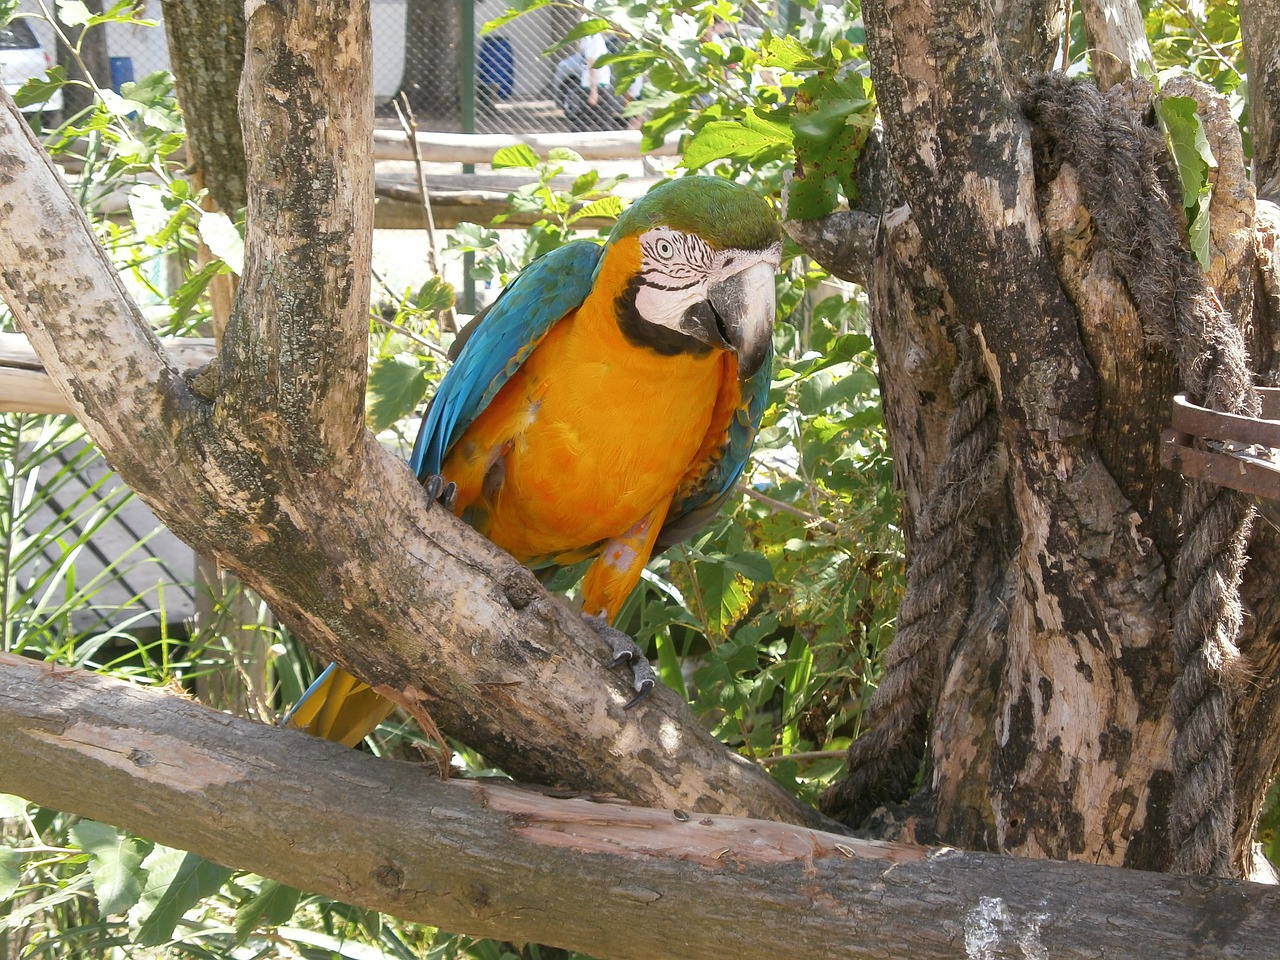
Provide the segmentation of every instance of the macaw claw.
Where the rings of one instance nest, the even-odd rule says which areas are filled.
[[[593,615],[582,613],[583,619],[609,646],[614,656],[607,666],[611,670],[627,664],[631,666],[635,696],[624,705],[624,710],[629,710],[648,697],[657,685],[657,678],[652,666],[632,638],[627,634],[611,626],[604,615]]]
[[[453,512],[457,496],[457,484],[451,481],[446,481],[444,477],[439,474],[431,474],[422,482],[428,497],[431,502],[439,501],[449,512]]]

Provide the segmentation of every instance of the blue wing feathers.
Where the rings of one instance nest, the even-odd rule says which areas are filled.
[[[476,328],[441,383],[425,415],[409,462],[420,478],[439,473],[451,446],[520,366],[551,327],[585,300],[591,288],[603,247],[586,239],[565,245],[536,260],[516,277],[477,321]]]

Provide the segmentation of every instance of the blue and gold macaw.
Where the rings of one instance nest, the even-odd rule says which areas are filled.
[[[770,384],[776,273],[782,256],[778,223],[768,203],[747,188],[716,177],[689,177],[662,183],[621,215],[604,246],[585,240],[567,244],[531,264],[460,334],[451,352],[456,358],[428,408],[410,462],[429,492],[486,537],[535,570],[561,567],[594,557],[581,586],[583,613],[616,654],[612,665],[632,664],[637,703],[656,683],[653,670],[627,635],[610,626],[653,552],[688,537],[716,515],[743,471],[763,413]],[[332,666],[292,712],[291,724],[352,746],[374,729],[391,707],[359,681]]]

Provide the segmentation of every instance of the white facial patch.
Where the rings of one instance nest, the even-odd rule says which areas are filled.
[[[710,281],[715,252],[698,237],[661,226],[641,234],[642,263],[641,267],[642,283],[637,293],[636,307],[642,318],[653,324],[678,330],[688,309],[705,298]]]
[[[740,273],[759,263],[769,263],[775,270],[781,259],[781,243],[764,250],[714,249],[698,236],[663,227],[657,227],[640,234],[642,256],[641,283],[636,295],[636,308],[641,317],[649,323],[685,333],[694,333],[685,329],[689,309],[707,299],[711,285]]]

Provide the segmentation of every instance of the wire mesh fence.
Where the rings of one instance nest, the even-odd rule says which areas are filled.
[[[623,122],[615,115],[592,116],[582,108],[583,57],[574,45],[551,54],[546,53],[578,21],[576,12],[561,8],[538,9],[488,34],[481,33],[485,23],[506,11],[504,0],[372,0],[374,88],[381,104],[401,95],[407,98],[422,128],[447,131],[510,133],[618,128]]]
[[[580,43],[547,53],[578,22],[578,12],[564,8],[545,8],[531,12],[485,35],[483,25],[506,11],[506,0],[371,0],[372,78],[379,118],[384,125],[397,126],[392,100],[407,99],[420,129],[450,132],[514,133],[622,129],[622,99],[605,83],[596,105],[587,104],[585,64]],[[171,67],[164,28],[162,0],[142,0],[139,13],[157,26],[106,23],[102,35],[105,46],[98,81],[119,91],[122,84]],[[52,10],[51,0],[21,0],[20,11],[35,15],[30,22],[44,48],[52,55],[56,49],[52,28],[38,17],[44,8]]]

